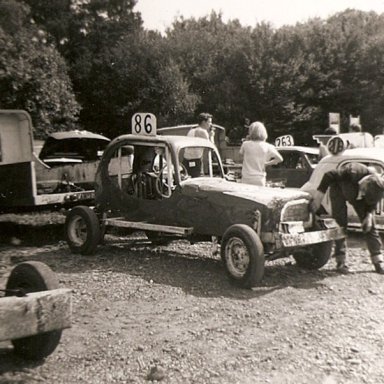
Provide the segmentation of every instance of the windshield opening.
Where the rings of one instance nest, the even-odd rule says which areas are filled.
[[[189,176],[193,178],[198,177],[215,177],[222,178],[223,174],[220,160],[218,155],[216,151],[211,148],[203,147],[187,147],[180,150],[178,156],[179,162],[186,170]]]
[[[143,199],[160,199],[170,197],[175,187],[175,174],[169,149],[163,144],[155,145],[129,143],[129,145],[123,144],[115,148],[108,164],[108,175],[109,181],[118,187],[125,194],[134,196]]]

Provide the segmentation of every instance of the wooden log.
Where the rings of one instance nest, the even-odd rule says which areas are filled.
[[[135,222],[126,220],[122,218],[109,218],[104,220],[104,224],[107,225],[124,228],[130,228],[144,230],[148,230],[174,234],[186,235],[190,235],[193,231],[193,227],[181,227],[164,225],[158,224],[154,224],[142,222]]]
[[[18,338],[35,335],[40,333],[67,328],[71,327],[71,313],[72,311],[71,290],[67,289],[57,289],[33,293],[30,293],[23,297],[12,296],[0,298],[0,341],[11,340]]]

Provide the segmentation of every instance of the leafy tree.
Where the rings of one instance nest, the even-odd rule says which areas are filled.
[[[224,23],[220,14],[213,12],[209,16],[198,19],[191,18],[187,20],[183,18],[176,20],[167,32],[166,38],[167,50],[179,65],[183,74],[190,84],[191,91],[199,97],[199,103],[196,107],[195,113],[190,115],[190,121],[195,121],[196,113],[204,111],[213,113],[215,122],[229,127],[235,126],[252,112],[253,102],[250,92],[249,84],[248,53],[251,43],[251,37],[250,28],[243,28],[237,20]]]
[[[60,51],[69,62],[72,62],[84,53],[84,50],[88,50],[95,54],[105,46],[110,46],[115,44],[123,34],[129,31],[140,29],[142,23],[140,14],[132,11],[138,0],[91,0],[87,1],[77,0],[53,0],[48,2],[44,0],[23,0],[23,2],[29,5],[31,9],[31,15],[37,24],[45,28],[48,33],[49,38],[55,42]]]
[[[194,111],[197,98],[189,92],[189,85],[185,80],[177,64],[168,55],[164,54],[161,36],[152,33],[140,32],[123,37],[115,47],[109,50],[105,50],[98,61],[94,61],[88,78],[93,87],[88,87],[87,94],[88,99],[83,112],[84,121],[91,126],[96,127],[110,136],[130,132],[131,128],[130,124],[132,115],[139,111],[151,112],[157,114],[159,126],[175,120],[183,120],[185,116]],[[98,108],[92,108],[95,104]]]
[[[120,115],[114,115],[117,107],[106,100],[116,100],[119,96],[110,85],[116,82],[110,77],[117,73],[112,67],[114,63],[112,50],[123,39],[126,34],[131,35],[136,31],[141,29],[142,22],[139,14],[133,11],[137,0],[92,0],[88,1],[74,0],[54,0],[48,4],[45,0],[23,0],[31,6],[33,19],[48,32],[48,36],[57,46],[69,65],[71,77],[78,101],[82,106],[80,117],[80,122],[83,127],[93,130],[99,130],[111,137],[118,128]],[[106,84],[106,79],[112,82]],[[131,56],[128,60],[135,60]]]
[[[45,32],[37,28],[31,21],[28,7],[13,0],[1,0],[0,5],[0,49],[2,53],[0,57],[0,107],[6,109],[25,109],[31,114],[35,127],[37,137],[42,137],[49,132],[71,128],[75,125],[78,113],[80,108],[75,99],[73,94],[71,82],[67,74],[67,66],[53,45],[47,44]]]
[[[312,120],[316,109],[311,103],[307,103],[305,96],[307,92],[308,76],[316,66],[311,57],[305,54],[305,35],[300,32],[297,27],[284,27],[276,31],[271,29],[268,25],[260,25],[253,30],[254,51],[251,63],[252,72],[250,79],[253,94],[258,101],[259,119],[265,122],[269,129],[271,138],[287,133],[291,133],[302,142],[310,140],[312,133],[308,128],[308,122]]]
[[[309,71],[308,80],[306,84],[307,91],[303,93],[307,98],[307,104],[314,106],[321,112],[317,117],[323,127],[327,126],[328,112],[340,112],[342,117],[342,129],[347,130],[349,115],[360,115],[367,120],[367,115],[372,113],[372,105],[366,101],[378,98],[374,94],[375,82],[368,82],[367,76],[372,72],[372,66],[368,64],[370,60],[368,55],[370,55],[368,46],[383,32],[382,20],[374,13],[368,13],[352,10],[348,10],[330,17],[326,22],[319,20],[314,20],[301,27],[301,32],[306,41],[304,56],[313,63],[313,68]],[[367,130],[374,130],[377,128],[367,125]],[[367,65],[371,69],[367,73]]]
[[[379,34],[375,35],[367,41],[364,50],[360,51],[361,56],[359,69],[360,77],[360,85],[359,89],[355,89],[353,93],[358,93],[360,97],[360,106],[362,126],[367,130],[375,134],[384,134],[384,109],[383,111],[384,100],[384,30]],[[382,16],[380,25],[384,25],[384,19]]]
[[[133,11],[138,0],[53,0],[49,2],[42,0],[0,0],[0,47],[4,53],[0,59],[1,102],[6,106],[23,99],[31,112],[45,111],[41,121],[52,123],[46,116],[60,116],[60,127],[74,121],[79,108],[74,100],[65,65],[54,47],[58,49],[66,61],[78,101],[82,107],[80,119],[84,127],[105,133],[109,137],[129,131],[131,115],[138,111],[154,112],[158,117],[159,125],[170,125],[195,121],[196,114],[203,111],[212,113],[216,122],[230,129],[242,122],[245,117],[266,123],[271,139],[279,135],[291,132],[304,144],[310,144],[312,134],[321,132],[328,126],[328,112],[341,112],[344,130],[347,126],[349,114],[360,115],[365,128],[374,133],[383,130],[384,116],[381,106],[384,100],[383,56],[384,16],[349,9],[324,20],[316,18],[290,27],[274,29],[267,23],[256,24],[254,28],[243,27],[237,19],[224,23],[221,15],[214,12],[203,18],[177,19],[163,37],[157,33],[143,30],[140,13]],[[60,85],[54,94],[51,88],[58,81]]]

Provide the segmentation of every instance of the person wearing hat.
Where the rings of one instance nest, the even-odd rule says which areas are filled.
[[[382,244],[380,236],[375,227],[374,213],[377,203],[383,198],[384,190],[384,176],[372,168],[359,163],[350,163],[338,170],[332,170],[324,174],[317,190],[313,193],[312,208],[315,213],[320,207],[324,196],[328,188],[330,189],[330,195],[332,214],[337,223],[342,227],[346,229],[348,222],[346,201],[350,203],[356,212],[361,222],[362,228],[369,253],[376,272],[380,274],[384,274],[384,268],[382,252]],[[348,268],[346,264],[347,246],[345,238],[335,241],[335,256],[337,264],[337,270],[341,273],[348,273]]]
[[[183,163],[191,177],[197,177],[201,175],[202,171],[202,166],[203,148],[185,148]],[[200,113],[198,117],[198,126],[193,128],[188,131],[187,136],[192,137],[197,137],[204,138],[210,140],[214,143],[214,137],[215,131],[212,125],[212,115],[208,113]]]

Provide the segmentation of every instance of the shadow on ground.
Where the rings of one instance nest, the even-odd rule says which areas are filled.
[[[0,244],[21,245],[41,246],[56,243],[61,240],[64,240],[64,228],[63,224],[54,224],[34,225],[9,222],[0,222]]]
[[[182,289],[185,293],[201,297],[228,297],[246,300],[265,295],[277,290],[292,287],[298,289],[309,289],[322,286],[325,278],[335,276],[335,272],[327,269],[316,271],[308,271],[298,268],[294,263],[293,259],[284,259],[270,263],[266,263],[264,278],[258,287],[251,289],[242,289],[230,283],[220,257],[211,255],[209,243],[195,248],[184,241],[174,242],[169,246],[154,246],[145,240],[121,240],[117,238],[108,240],[105,245],[99,246],[95,255],[87,256],[72,254],[65,244],[54,247],[49,247],[33,254],[33,259],[48,264],[55,272],[70,275],[89,272],[124,273],[130,276],[136,281],[137,277],[150,284],[168,285]],[[31,259],[30,253],[18,252],[19,247],[15,247],[15,250],[9,258],[12,265]]]
[[[29,369],[34,368],[44,363],[44,360],[37,361],[33,361],[25,360],[13,353],[13,347],[9,341],[9,346],[0,346],[0,375],[9,372],[19,372],[26,371]],[[11,384],[12,383],[18,383],[18,384],[30,382],[28,379],[22,381],[18,380],[13,381],[11,377],[8,377],[5,379],[0,378],[0,384],[5,383]],[[0,343],[3,345],[6,343]]]
[[[73,255],[64,242],[65,237],[63,224],[51,224],[35,225],[10,222],[0,222],[0,243],[9,245],[15,242],[10,259],[12,265],[30,259],[30,251],[22,251],[22,247],[41,247],[42,249],[33,252],[33,259],[44,262],[50,266],[55,271],[59,273],[73,274],[95,270],[113,271],[139,277],[146,281],[178,287],[188,294],[209,297],[225,296],[246,299],[264,295],[276,290],[291,287],[299,289],[309,289],[324,285],[323,280],[328,277],[333,277],[337,276],[334,271],[326,268],[316,271],[308,271],[298,268],[292,259],[284,259],[271,263],[266,263],[264,278],[260,285],[252,290],[239,289],[229,282],[224,268],[219,256],[212,257],[210,245],[192,247],[187,241],[173,242],[168,246],[154,246],[146,239],[133,240],[125,237],[123,232],[121,237],[115,234],[106,240],[106,244],[99,247],[93,256]],[[349,242],[351,247],[357,247],[364,241],[361,235],[353,234]]]

